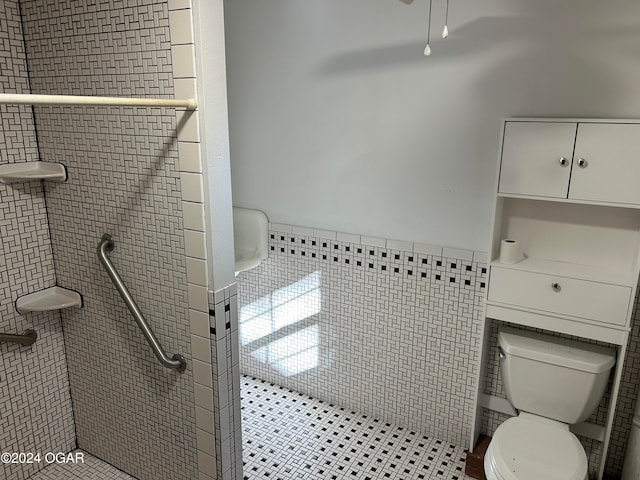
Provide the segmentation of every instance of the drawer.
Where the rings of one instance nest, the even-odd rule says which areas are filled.
[[[627,287],[577,279],[504,268],[495,266],[491,268],[488,297],[489,302],[496,302],[546,311],[622,326],[626,325],[631,292],[631,288]]]

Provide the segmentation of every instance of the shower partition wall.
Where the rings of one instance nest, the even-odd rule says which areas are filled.
[[[47,205],[58,283],[84,293],[84,309],[62,312],[78,446],[138,478],[195,478],[197,473],[193,370],[170,374],[157,364],[144,339],[95,256],[95,244],[105,230],[113,233],[119,247],[112,255],[135,298],[168,350],[181,352],[190,359],[191,351],[186,263],[182,230],[181,191],[175,113],[171,108],[152,108],[85,106],[39,106],[35,108],[40,157],[66,164],[70,181],[46,187]],[[74,92],[104,96],[173,96],[174,91],[168,11],[166,2],[97,2],[80,7],[79,2],[26,1],[21,5],[32,93],[63,94]]]

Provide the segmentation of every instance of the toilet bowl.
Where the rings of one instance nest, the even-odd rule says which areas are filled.
[[[585,452],[577,437],[569,431],[568,425],[558,422],[522,412],[519,416],[507,420],[498,427],[486,452],[484,462],[486,480],[588,480],[588,464]]]
[[[588,480],[588,460],[583,447],[577,437],[569,429],[569,425],[585,421],[597,407],[604,392],[610,372],[615,362],[615,351],[611,348],[533,332],[507,328],[502,328],[498,335],[500,350],[500,369],[506,396],[520,414],[502,423],[496,430],[485,454],[484,463],[486,480]]]

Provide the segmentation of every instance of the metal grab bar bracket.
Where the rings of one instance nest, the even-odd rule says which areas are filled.
[[[37,339],[37,331],[30,329],[24,331],[20,334],[12,334],[0,333],[0,343],[16,343],[24,346],[28,346],[33,344]]]
[[[162,365],[168,368],[183,372],[186,368],[187,363],[185,358],[179,354],[175,354],[170,359],[158,341],[145,318],[106,253],[113,250],[114,246],[113,238],[108,234],[103,234],[97,249],[98,256],[109,276],[141,330],[156,356]]]

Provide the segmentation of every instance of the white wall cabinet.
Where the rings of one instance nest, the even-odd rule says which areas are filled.
[[[614,344],[618,352],[606,424],[577,426],[578,432],[601,441],[602,458],[606,458],[629,334],[631,318],[640,270],[640,121],[621,120],[543,119],[509,119],[504,121],[493,225],[483,337],[483,353],[478,370],[478,397],[472,447],[478,437],[481,407],[490,408],[504,404],[504,400],[485,394],[483,383],[490,323],[497,320]],[[502,264],[499,259],[500,241],[507,238],[517,240],[523,247],[525,259],[515,264]],[[603,475],[605,461],[600,461],[599,478]]]
[[[637,186],[637,180],[640,176],[640,124],[581,121],[577,122],[553,120],[541,121],[526,121],[515,120],[504,122],[503,146],[499,185],[499,194],[566,199],[580,201],[640,205],[640,190]]]

